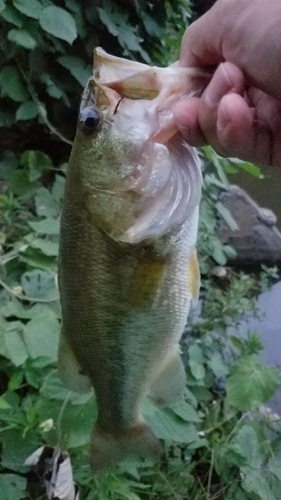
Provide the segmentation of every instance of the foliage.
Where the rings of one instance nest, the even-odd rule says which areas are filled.
[[[262,278],[233,271],[225,287],[218,286],[210,274],[215,262],[223,266],[234,251],[219,242],[215,235],[218,213],[233,228],[235,223],[219,199],[220,190],[228,186],[226,173],[240,167],[258,176],[260,172],[248,164],[225,161],[207,147],[202,151],[204,182],[199,245],[203,275],[200,320],[191,317],[183,347],[183,355],[189,381],[183,399],[169,408],[160,409],[147,402],[145,417],[163,443],[165,452],[161,464],[131,460],[104,476],[94,477],[89,470],[88,459],[90,431],[96,416],[94,394],[79,395],[69,392],[61,383],[56,368],[60,315],[57,281],[57,264],[59,220],[66,168],[81,90],[91,72],[90,63],[93,47],[99,44],[108,51],[146,61],[166,64],[176,59],[181,36],[190,14],[189,1],[147,3],[141,0],[129,2],[102,0],[95,2],[36,0],[0,0],[1,36],[1,94],[0,125],[3,138],[0,162],[0,414],[1,451],[0,500],[28,498],[39,500],[44,494],[41,482],[24,463],[25,459],[42,445],[59,445],[70,452],[75,478],[85,500],[131,500],[203,498],[250,499],[280,499],[280,460],[276,457],[281,445],[281,420],[264,406],[280,383],[280,374],[273,368],[261,366],[258,354],[262,346],[255,332],[241,340],[237,329],[244,314],[255,309],[255,297],[273,271],[264,271]],[[228,337],[224,334],[231,325],[235,333]]]

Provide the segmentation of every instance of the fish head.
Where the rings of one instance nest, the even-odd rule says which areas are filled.
[[[173,105],[180,100],[200,92],[206,83],[206,74],[196,69],[182,68],[175,64],[166,68],[154,67],[110,55],[98,47],[94,54],[94,71],[86,86],[82,98],[75,141],[71,160],[79,171],[84,186],[93,193],[91,205],[91,210],[97,213],[100,223],[104,222],[104,229],[113,239],[134,243],[150,237],[158,236],[183,220],[187,203],[191,209],[199,202],[201,190],[201,177],[199,160],[195,150],[185,143],[176,128],[173,117]],[[188,202],[182,202],[183,196]]]

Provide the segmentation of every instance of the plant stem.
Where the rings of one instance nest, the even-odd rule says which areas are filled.
[[[172,487],[164,474],[159,470],[158,472],[163,481],[165,482],[169,489],[172,494],[176,500],[181,500],[180,498]]]
[[[62,134],[52,125],[47,116],[47,113],[44,105],[39,99],[35,90],[33,86],[30,82],[25,72],[18,61],[16,61],[18,67],[26,83],[29,92],[33,101],[36,105],[38,109],[38,113],[40,117],[48,128],[49,128],[50,132],[60,138],[60,140],[72,146],[73,142],[71,141]]]
[[[64,400],[60,409],[60,410],[57,421],[57,429],[58,443],[61,448],[62,446],[62,433],[61,424],[63,415],[68,402],[70,402],[69,401],[71,394],[72,391],[68,391],[68,392]]]

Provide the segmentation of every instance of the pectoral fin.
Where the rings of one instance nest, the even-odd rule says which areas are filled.
[[[62,331],[61,333],[59,346],[58,361],[59,373],[62,380],[66,387],[71,390],[82,393],[89,392],[91,389],[91,384],[89,378],[85,375],[83,375],[82,370],[72,350],[67,341]]]
[[[167,357],[160,372],[150,387],[150,396],[156,404],[166,406],[170,405],[179,399],[186,385],[186,373],[179,351],[178,346],[175,351]]]

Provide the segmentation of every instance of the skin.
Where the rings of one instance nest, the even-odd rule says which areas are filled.
[[[175,106],[174,112],[177,126],[184,137],[190,144],[197,147],[208,143],[224,156],[233,156],[261,165],[281,166],[281,66],[280,62],[281,46],[281,0],[217,0],[216,4],[203,16],[186,30],[182,42],[180,61],[181,66],[192,66],[210,69],[211,78],[201,97],[195,97],[181,102]]]

